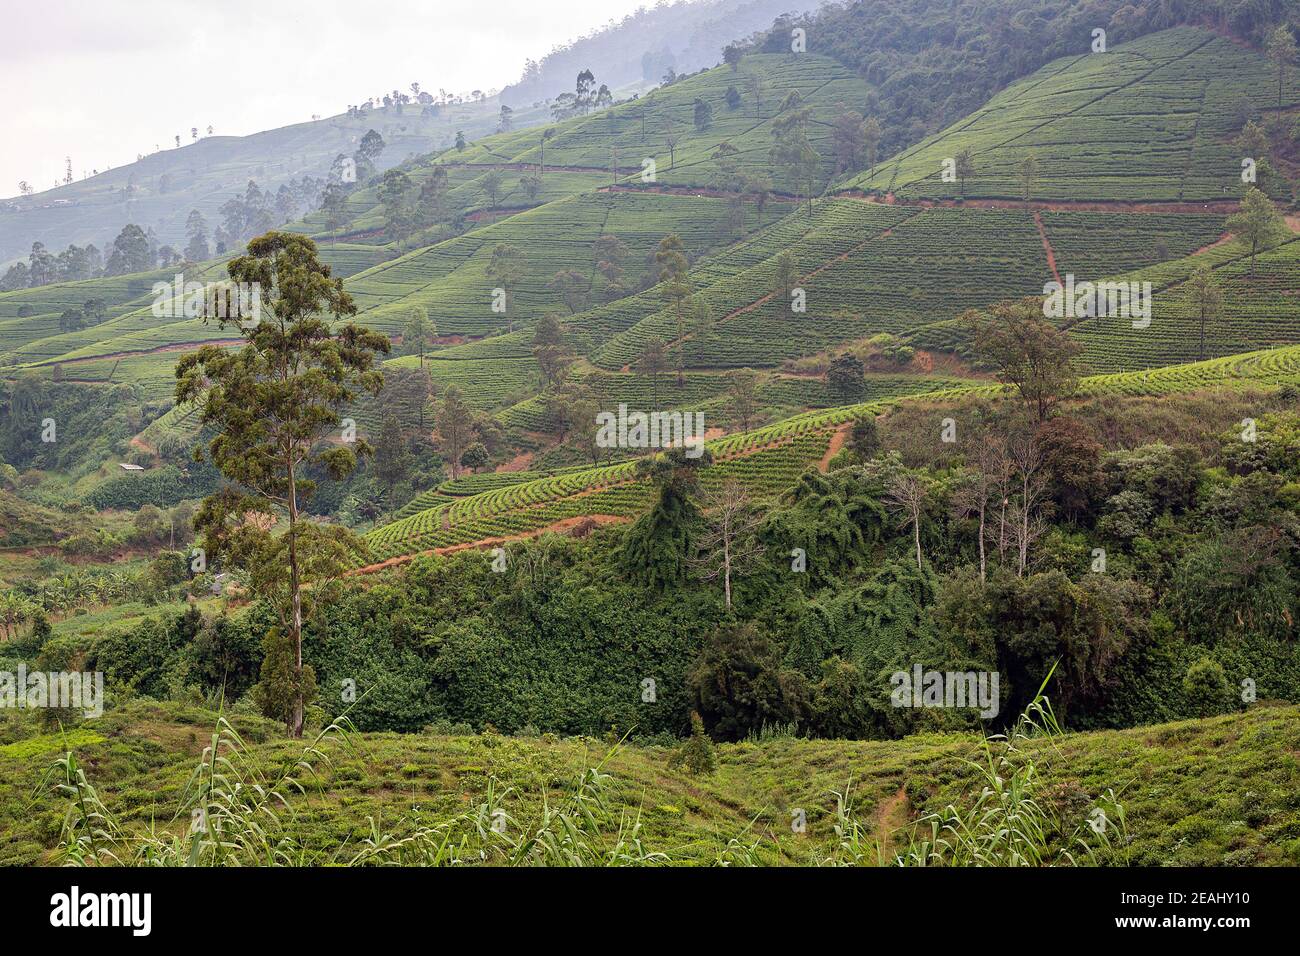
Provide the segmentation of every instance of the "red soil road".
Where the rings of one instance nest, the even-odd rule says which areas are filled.
[[[471,549],[480,549],[500,546],[515,541],[530,539],[548,532],[565,532],[589,520],[601,526],[627,522],[632,519],[621,516],[601,514],[594,514],[566,518],[535,530],[508,536],[488,538],[445,547],[426,550],[407,555],[392,558],[348,572],[349,575],[365,574],[407,563],[418,557],[430,555],[445,555]]]
[[[1191,255],[1198,255],[1231,241],[1234,237],[1229,233],[1225,233],[1213,242],[1206,245],[1194,251]]]
[[[826,472],[832,459],[842,448],[853,427],[854,421],[849,421],[838,427],[832,435],[826,451],[818,463],[818,469],[822,472]]]
[[[895,854],[895,841],[897,832],[908,824],[909,818],[909,803],[905,787],[901,787],[894,795],[881,802],[876,812],[876,843],[880,848],[881,856],[888,860]]]
[[[509,461],[504,463],[495,469],[496,473],[509,473],[523,471],[527,470],[534,457],[534,452],[526,451],[520,453]]]
[[[1048,266],[1058,285],[1065,287],[1057,268],[1053,249],[1042,222],[1040,211],[1035,210],[1033,217],[1041,239],[1045,252]]]

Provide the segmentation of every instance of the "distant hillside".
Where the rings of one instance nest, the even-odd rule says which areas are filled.
[[[213,224],[221,220],[217,209],[252,180],[272,192],[283,183],[307,175],[322,178],[338,153],[352,154],[369,128],[378,131],[387,145],[375,164],[380,172],[412,156],[451,146],[458,129],[473,138],[495,129],[500,103],[490,98],[481,103],[452,105],[441,108],[437,116],[422,116],[420,106],[406,106],[400,116],[393,107],[378,108],[358,117],[341,115],[244,136],[212,136],[146,156],[139,161],[57,188],[0,202],[0,266],[27,255],[34,240],[56,253],[70,244],[96,243],[102,250],[129,221],[154,231],[162,243],[184,244],[184,218],[196,208]],[[542,111],[517,115],[517,122],[524,124],[546,118]]]
[[[520,81],[503,89],[500,99],[515,108],[573,91],[577,74],[589,68],[600,82],[612,89],[638,83],[658,84],[669,69],[681,75],[720,63],[723,46],[770,26],[779,15],[792,11],[812,11],[827,0],[680,0],[639,9],[547,54],[538,61],[530,60]]]

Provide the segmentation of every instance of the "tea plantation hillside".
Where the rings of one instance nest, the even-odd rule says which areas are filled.
[[[540,477],[517,474],[481,493],[450,499],[439,491],[414,498],[397,519],[366,534],[370,561],[378,564],[424,552],[470,545],[492,545],[591,517],[611,521],[628,520],[642,512],[650,502],[652,487],[637,475],[634,461],[583,469],[573,469]],[[714,489],[731,478],[757,499],[779,496],[809,466],[824,466],[840,447],[855,420],[877,417],[890,406],[917,401],[932,407],[957,408],[979,398],[1002,393],[1003,385],[969,385],[806,413],[757,430],[733,434],[704,443],[716,463],[701,476],[704,487]],[[1300,345],[1142,372],[1102,375],[1080,381],[1080,395],[1158,396],[1218,387],[1251,386],[1270,390],[1300,384]]]
[[[344,279],[363,323],[393,337],[398,349],[385,365],[394,380],[379,399],[358,401],[348,414],[372,438],[390,412],[406,431],[433,431],[438,398],[452,385],[472,409],[493,415],[503,435],[490,443],[493,463],[541,454],[547,469],[575,464],[581,456],[554,450],[555,404],[534,359],[534,328],[548,313],[560,319],[571,384],[605,410],[667,401],[678,410],[704,411],[712,427],[738,431],[746,423],[731,409],[729,370],[757,368],[759,420],[768,422],[854,400],[830,387],[824,374],[834,354],[889,335],[910,356],[874,369],[856,398],[873,401],[958,387],[983,374],[970,366],[969,336],[956,320],[966,310],[1042,293],[1045,283],[1063,278],[1151,281],[1156,292],[1152,327],[1141,332],[1111,318],[1070,322],[1086,372],[1105,373],[1196,361],[1203,353],[1184,287],[1197,263],[1209,262],[1227,290],[1224,314],[1207,329],[1205,358],[1300,342],[1300,315],[1290,282],[1296,244],[1283,234],[1270,239],[1251,270],[1244,242],[1224,239],[1232,203],[1207,192],[1242,123],[1242,102],[1267,110],[1270,71],[1261,56],[1205,30],[1180,27],[1095,54],[1058,60],[934,138],[858,177],[841,178],[843,117],[870,110],[871,87],[836,61],[816,54],[754,53],[601,110],[544,126],[503,131],[401,164],[408,198],[432,188],[434,214],[424,226],[401,228],[379,178],[348,193],[341,211],[315,213],[288,228],[316,236],[322,260]],[[0,293],[0,379],[35,376],[91,385],[132,385],[144,402],[167,403],[179,354],[202,343],[235,344],[234,333],[210,321],[154,309],[152,284],[173,279],[171,269]],[[1064,182],[1093,207],[932,206],[931,175],[906,172],[955,144],[974,153],[971,195],[1003,196],[999,178],[1023,158],[1022,139],[1038,160],[1035,200]],[[776,159],[783,125],[795,117],[816,160],[810,184]],[[1162,197],[1156,175],[1181,163],[1180,184],[1168,199],[1215,198],[1215,204],[1152,207],[1110,200]],[[410,316],[422,308],[436,327],[423,360],[401,339]],[[661,281],[660,243],[675,235],[688,267],[679,285]],[[1086,118],[1096,115],[1110,123],[1083,153],[1051,145],[1074,143]],[[222,278],[225,257],[183,267],[190,281]],[[104,303],[97,321],[68,325],[64,313],[94,299]],[[194,440],[197,419],[185,414],[165,430],[172,444]],[[645,371],[651,346],[662,348],[668,375]],[[1191,106],[1159,100],[1202,89]],[[1118,191],[1121,165],[1139,177]],[[1230,96],[1213,77],[1232,77]],[[136,448],[159,447],[141,434]]]
[[[688,256],[699,259],[739,238],[723,199],[694,196],[669,196],[593,192],[549,203],[350,277],[346,284],[360,311],[359,321],[389,334],[398,334],[412,307],[424,307],[436,322],[439,334],[478,337],[516,327],[529,327],[546,312],[567,313],[618,294],[598,268],[602,258],[596,240],[613,235],[622,243],[620,284],[633,289],[656,282],[657,268],[653,255],[660,241],[669,234],[678,235]],[[754,230],[783,216],[789,204],[771,203],[764,214],[748,218],[745,228]],[[508,290],[493,261],[505,245],[514,261]],[[556,273],[576,273],[581,285],[567,298],[555,285]],[[494,291],[502,287],[507,295],[494,309]]]
[[[333,854],[370,835],[366,820],[373,817],[386,832],[404,834],[415,822],[433,826],[489,802],[520,822],[539,814],[544,796],[552,807],[565,807],[585,769],[599,765],[609,778],[602,791],[614,821],[624,812],[640,822],[639,838],[649,851],[667,854],[666,863],[796,865],[830,861],[874,866],[906,848],[917,816],[970,800],[979,785],[968,760],[979,758],[978,740],[967,735],[918,735],[896,742],[805,740],[787,736],[716,747],[717,771],[703,778],[670,766],[672,747],[614,745],[593,738],[512,737],[495,734],[452,736],[432,727],[427,734],[358,734],[353,746],[328,745],[304,796],[289,797],[296,834],[311,848]],[[1122,803],[1129,839],[1115,862],[1147,866],[1300,864],[1295,793],[1300,786],[1300,713],[1294,706],[1257,706],[1243,713],[1118,731],[1080,733],[1028,745],[1059,814],[1085,813],[1090,801],[1113,787]],[[140,702],[110,713],[92,729],[42,735],[34,725],[0,745],[0,864],[53,863],[65,807],[49,793],[32,802],[46,767],[69,745],[113,815],[131,828],[156,823],[167,829],[217,714],[194,707]],[[302,750],[268,721],[242,716],[236,719],[251,767],[268,770]],[[835,826],[860,826],[856,853],[841,845]],[[793,833],[789,819],[803,809],[807,826]]]
[[[1243,153],[1232,144],[1246,119],[1278,112],[1278,73],[1263,56],[1219,35],[1189,26],[1154,34],[1101,52],[1062,58],[1008,87],[975,112],[878,166],[844,181],[843,187],[909,198],[1023,199],[1024,185],[1019,166],[1031,155],[1038,164],[1029,184],[1032,199],[1058,201],[1213,202],[1240,195]],[[953,174],[945,178],[945,164],[969,149],[974,168],[963,182]],[[1293,72],[1282,90],[1281,109],[1293,116],[1300,99],[1300,86]],[[1290,196],[1282,183],[1272,178],[1262,185]]]
[[[701,266],[695,281],[714,319],[703,328],[693,328],[682,345],[687,367],[765,367],[881,332],[900,334],[1003,299],[1042,294],[1044,285],[1069,268],[1084,276],[1099,278],[1155,258],[1161,246],[1175,256],[1188,255],[1221,236],[1224,219],[1213,215],[1162,215],[1092,212],[1046,219],[1024,210],[934,208],[876,204],[834,198],[815,204],[811,221],[796,216],[737,251]],[[615,369],[635,360],[649,339],[659,337],[677,347],[674,314],[662,309],[613,336],[592,353],[599,366]],[[773,298],[779,264],[785,256],[794,258],[794,286],[805,291],[804,312],[794,312],[786,291]],[[1054,272],[1047,253],[1059,244],[1063,254]],[[609,323],[604,315],[595,315],[594,322]]]
[[[241,138],[217,136],[0,208],[0,760],[0,865],[463,865],[1300,867],[1300,9],[1294,0],[841,0],[689,54],[715,66],[680,74],[670,52],[693,40],[636,37],[643,59],[605,77],[583,65],[552,98],[384,94],[405,103]],[[446,74],[483,66],[482,89],[501,83],[502,35],[533,25],[492,8],[445,19],[447,38],[410,37],[410,51],[369,43],[376,25],[416,33],[398,5],[345,18],[323,7],[293,26],[266,79],[309,53],[351,75],[425,56]],[[563,64],[638,22],[697,22],[703,0],[668,0],[526,65],[524,88],[549,89]],[[233,283],[258,303],[236,315],[207,295]],[[15,228],[48,244],[6,269]],[[748,19],[779,0],[725,0]]]
[[[448,221],[517,210],[618,183],[641,187],[718,187],[725,178],[713,153],[721,143],[733,147],[733,173],[766,176],[769,190],[804,196],[809,190],[809,175],[771,163],[774,123],[790,108],[807,109],[805,132],[817,156],[811,184],[819,192],[835,174],[834,122],[846,111],[865,111],[870,88],[836,61],[817,55],[752,54],[741,59],[735,69],[721,67],[701,72],[602,110],[547,125],[494,134],[401,166],[416,188],[424,188],[436,171],[446,177],[439,199],[441,214]],[[293,228],[321,238],[335,237],[375,244],[391,243],[392,237],[384,237],[384,206],[377,183],[351,192],[335,226],[323,212],[310,215]],[[500,179],[493,197],[487,188],[488,176]]]

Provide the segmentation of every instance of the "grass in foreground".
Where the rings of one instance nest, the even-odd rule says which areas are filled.
[[[227,813],[261,822],[265,834],[229,853],[228,863],[261,861],[355,863],[541,862],[805,865],[815,863],[871,863],[924,850],[911,836],[934,843],[932,821],[955,822],[950,805],[968,822],[988,808],[980,739],[962,735],[926,735],[891,742],[813,741],[781,736],[717,748],[717,771],[700,777],[668,767],[674,749],[577,738],[332,733],[311,753],[260,718],[234,717],[212,749],[217,714],[196,707],[135,702],[69,734],[44,733],[26,716],[7,715],[0,752],[0,863],[55,863],[73,795],[73,833],[99,829],[101,846],[114,846],[108,821],[135,834],[154,833],[150,862],[189,852],[192,797],[207,792],[209,808],[226,800]],[[1066,840],[1112,790],[1121,796],[1127,838],[1105,861],[1133,865],[1300,865],[1300,707],[1260,705],[1243,714],[1120,731],[1015,740],[1040,775],[1034,795],[1045,815],[1063,823]],[[259,781],[265,795],[256,807],[232,808],[227,797],[239,782]],[[1038,862],[1057,862],[1065,841],[1058,840]],[[58,780],[46,779],[47,769],[67,751]],[[98,851],[78,842],[72,851],[90,862]],[[81,771],[103,808],[94,807],[82,787]]]

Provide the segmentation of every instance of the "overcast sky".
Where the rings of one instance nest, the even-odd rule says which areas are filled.
[[[379,92],[419,82],[424,89],[456,91],[496,89],[518,79],[526,57],[540,58],[553,47],[653,2],[646,0],[394,0],[381,3],[333,0],[0,0],[4,38],[0,56],[0,86],[7,102],[0,119],[0,196],[17,195],[19,179],[45,190],[63,175],[65,156],[71,156],[75,174],[127,163],[195,127],[213,126],[215,134],[245,134],[339,112]]]

